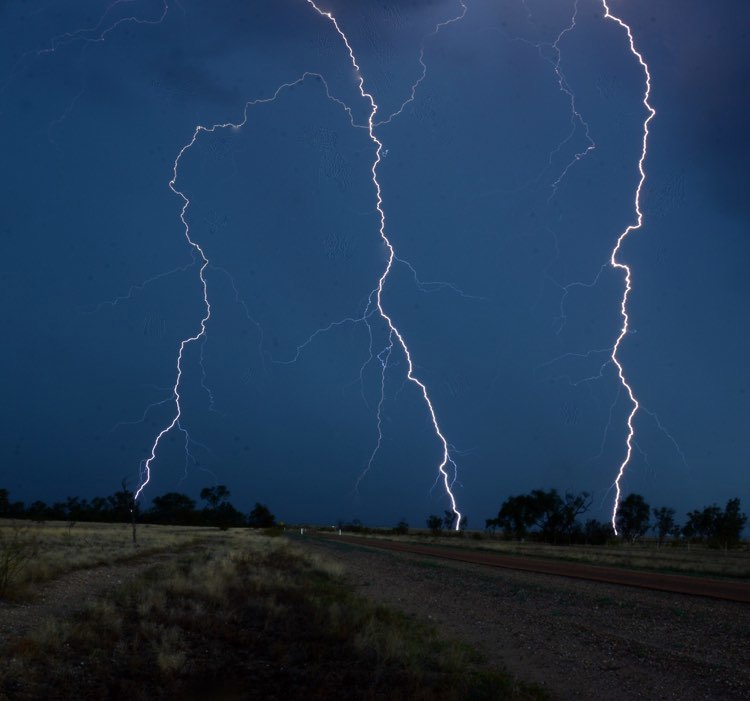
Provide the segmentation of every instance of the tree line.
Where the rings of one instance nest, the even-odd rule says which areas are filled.
[[[229,500],[231,493],[225,485],[205,487],[200,491],[200,498],[204,503],[202,507],[198,507],[195,500],[180,492],[170,492],[153,498],[151,507],[144,509],[134,500],[134,494],[122,482],[121,489],[106,497],[95,497],[90,500],[73,496],[49,505],[42,501],[34,501],[27,506],[21,501],[12,501],[8,490],[0,487],[0,517],[39,521],[54,520],[73,522],[98,522],[123,523],[130,522],[135,515],[137,522],[170,525],[215,526],[221,528],[247,526],[267,529],[276,525],[276,519],[266,505],[257,502],[247,515],[233,506]]]
[[[502,504],[495,518],[486,519],[486,529],[492,532],[500,529],[507,538],[531,539],[554,544],[603,544],[616,538],[611,524],[592,519],[581,519],[591,506],[592,500],[587,491],[576,494],[567,492],[563,497],[554,489],[546,490],[536,489],[527,494],[508,497]],[[626,541],[634,544],[652,530],[659,546],[669,538],[689,543],[703,543],[711,547],[727,549],[739,545],[748,517],[741,511],[740,498],[729,499],[723,509],[716,504],[688,512],[684,524],[678,524],[675,519],[675,510],[669,507],[652,508],[641,495],[633,493],[624,498],[619,505],[616,522],[618,534]],[[432,516],[427,521],[428,528],[434,529],[438,524]]]

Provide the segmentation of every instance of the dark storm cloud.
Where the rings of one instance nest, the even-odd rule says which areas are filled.
[[[713,4],[692,0],[679,5],[679,12],[672,3],[661,2],[645,7],[637,14],[637,28],[658,52],[657,59],[663,56],[669,63],[672,78],[667,86],[658,83],[660,65],[656,64],[655,98],[665,94],[680,101],[687,117],[682,124],[685,149],[706,173],[707,184],[718,206],[736,215],[745,216],[750,212],[750,200],[747,196],[747,163],[750,156],[750,133],[746,127],[747,115],[750,111],[750,96],[744,87],[747,77],[746,49],[750,36],[747,5],[726,0]],[[713,176],[720,169],[726,177]]]
[[[608,270],[591,285],[622,227],[632,220],[641,128],[643,76],[620,29],[602,19],[601,3],[580,0],[579,25],[564,38],[562,64],[598,149],[574,165],[551,200],[551,182],[585,142],[580,127],[570,136],[569,102],[534,42],[553,39],[569,22],[573,3],[507,3],[473,0],[465,19],[424,43],[430,73],[401,117],[379,131],[384,144],[380,174],[388,232],[401,256],[416,267],[422,287],[405,264],[396,263],[383,300],[404,334],[460,465],[458,501],[476,526],[509,495],[538,487],[595,491],[598,517],[606,516],[614,471],[622,458],[627,401],[613,370],[589,350],[608,348],[617,334],[623,275]],[[191,262],[180,219],[181,200],[168,189],[175,157],[198,124],[235,119],[246,100],[271,95],[277,86],[310,70],[321,71],[362,122],[367,112],[339,37],[303,0],[205,3],[182,0],[159,27],[129,26],[82,52],[80,43],[23,66],[0,99],[5,273],[0,278],[5,334],[0,351],[5,397],[0,424],[2,477],[16,499],[54,499],[114,492],[124,475],[133,482],[155,436],[171,419],[176,349],[195,330],[204,310],[196,267],[162,276]],[[247,129],[203,134],[181,162],[177,184],[192,198],[185,219],[213,262],[207,273],[213,313],[204,347],[188,346],[184,363],[184,424],[196,441],[186,459],[183,434],[175,431],[163,442],[147,497],[176,488],[194,494],[215,479],[230,486],[238,507],[265,500],[282,518],[325,521],[354,518],[388,524],[405,515],[415,526],[446,506],[443,491],[432,489],[441,452],[421,395],[404,379],[405,358],[395,351],[386,377],[382,449],[355,497],[353,488],[375,446],[380,379],[378,358],[367,363],[371,339],[363,324],[345,323],[315,337],[294,364],[284,364],[316,329],[359,315],[385,264],[370,172],[375,147],[312,79],[251,111]],[[645,411],[637,417],[638,449],[624,486],[680,511],[736,496],[750,501],[745,473],[749,336],[741,314],[748,301],[745,96],[741,88],[747,65],[742,4],[639,0],[616,2],[653,69],[656,107],[644,195],[645,227],[630,238],[622,253],[633,264],[632,329],[623,346],[623,360],[639,396],[670,430],[668,437]],[[420,74],[419,46],[427,33],[460,10],[459,2],[333,2],[383,114],[401,105]],[[34,48],[81,21],[64,2],[0,30],[16,34],[0,51]],[[387,341],[382,322],[372,324],[375,352]],[[687,469],[670,437],[682,447]]]

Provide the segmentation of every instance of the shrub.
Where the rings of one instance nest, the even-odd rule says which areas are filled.
[[[10,592],[27,562],[34,558],[38,549],[37,539],[31,536],[27,528],[14,527],[9,537],[4,529],[0,530],[0,596],[7,596]]]

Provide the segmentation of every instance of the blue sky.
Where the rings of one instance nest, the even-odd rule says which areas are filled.
[[[574,2],[467,0],[467,15],[431,36],[438,24],[462,13],[458,2],[327,3],[348,36],[381,117],[396,112],[421,74],[420,46],[428,72],[402,114],[375,130],[385,153],[378,170],[388,235],[399,255],[384,290],[383,304],[407,341],[459,470],[454,489],[460,508],[479,526],[507,496],[541,486],[593,493],[595,517],[608,517],[615,474],[624,454],[628,402],[607,355],[619,331],[623,276],[605,265],[619,233],[631,222],[642,133],[644,76],[620,27],[604,19],[601,1],[579,0],[575,26],[558,42],[560,66],[595,148],[576,161],[589,144],[555,72],[555,39],[573,22]],[[0,4],[0,135],[4,157],[0,285],[5,331],[0,353],[5,392],[0,433],[2,482],[16,498],[49,500],[112,493],[124,477],[134,486],[155,437],[175,416],[171,393],[180,341],[197,333],[204,310],[198,269],[180,221],[181,200],[168,187],[176,157],[199,125],[241,121],[245,102],[266,98],[307,71],[319,74],[360,125],[369,115],[340,37],[304,0],[245,3],[145,2]],[[191,200],[185,218],[211,263],[205,272],[213,313],[204,339],[184,352],[181,426],[161,442],[143,500],[173,489],[195,495],[205,484],[227,483],[239,508],[261,500],[287,520],[332,521],[354,518],[389,525],[403,516],[416,525],[449,505],[436,473],[442,452],[421,394],[406,379],[404,353],[394,348],[383,380],[378,356],[388,343],[383,319],[336,323],[361,317],[386,263],[372,183],[373,143],[313,77],[251,108],[245,127],[202,134],[180,161],[176,187]],[[652,73],[654,106],[642,202],[645,225],[629,237],[621,257],[632,268],[631,331],[619,356],[644,410],[636,418],[636,445],[622,488],[680,513],[739,495],[747,509],[748,333],[747,96],[746,7],[741,2],[611,1],[611,10],[629,24]],[[366,476],[357,483],[376,445],[381,381],[383,442]]]

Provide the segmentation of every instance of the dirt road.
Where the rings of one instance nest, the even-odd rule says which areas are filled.
[[[348,536],[329,536],[333,538],[343,538],[354,544],[475,564],[586,580],[611,584],[629,586],[666,592],[699,596],[735,602],[750,603],[750,583],[746,582],[631,570],[580,563],[555,561],[486,552],[464,548],[432,546],[369,538]]]
[[[365,596],[434,623],[448,637],[475,645],[492,663],[505,667],[519,679],[538,683],[548,689],[553,698],[580,701],[628,701],[635,699],[679,701],[745,701],[750,699],[750,606],[744,603],[644,589],[637,587],[520,570],[435,557],[432,549],[407,552],[370,539],[336,538],[309,538],[305,536],[294,541],[342,564],[351,583]],[[462,558],[466,553],[450,549],[450,553]]]

